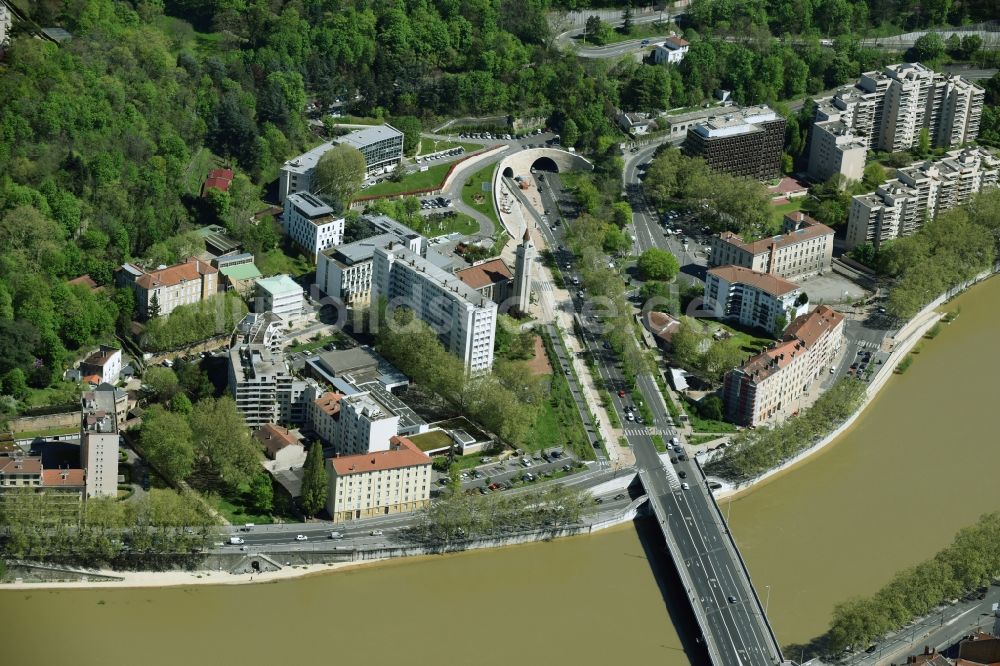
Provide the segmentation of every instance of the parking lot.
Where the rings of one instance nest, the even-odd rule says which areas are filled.
[[[509,489],[520,483],[530,483],[550,478],[558,472],[569,472],[580,466],[573,457],[565,454],[561,448],[557,448],[531,454],[525,453],[509,457],[502,461],[485,457],[483,465],[461,472],[460,479],[463,490],[479,490],[482,494]],[[447,486],[450,480],[448,474],[435,472],[433,482],[438,489]]]
[[[453,207],[453,203],[452,199],[441,196],[424,199],[420,200],[420,207],[422,211],[429,211]]]
[[[463,147],[460,146],[455,148],[440,151],[426,155],[417,156],[414,161],[419,164],[443,160],[463,155],[465,151]]]

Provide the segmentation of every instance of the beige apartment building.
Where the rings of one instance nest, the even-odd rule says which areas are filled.
[[[326,508],[333,521],[343,521],[374,516],[411,512],[430,506],[431,459],[405,437],[393,436],[388,450],[326,459],[329,475],[327,504]]]
[[[843,315],[822,304],[813,312],[798,317],[788,328],[781,343],[751,358],[740,367],[726,373],[723,390],[723,402],[728,419],[745,426],[755,426],[770,419],[783,418],[798,411],[802,405],[801,399],[813,381],[819,378],[832,364],[843,342]]]
[[[846,244],[848,248],[869,242],[877,247],[883,242],[916,232],[924,223],[942,212],[967,202],[983,188],[997,186],[1000,173],[1000,161],[982,148],[969,147],[947,153],[945,157],[936,161],[927,161],[898,170],[895,178],[885,182],[874,192],[853,197],[849,211]]]
[[[834,231],[829,227],[800,212],[796,211],[784,217],[782,234],[750,243],[744,243],[740,236],[731,232],[724,232],[712,238],[709,262],[710,267],[733,265],[791,280],[829,271],[832,258]]]
[[[166,316],[179,306],[197,303],[218,293],[218,270],[207,262],[191,257],[184,262],[170,266],[162,266],[150,272],[134,264],[125,264],[117,271],[116,280],[119,287],[130,286],[136,294],[137,319],[142,320],[150,319],[158,308],[158,316]]]
[[[340,413],[341,401],[344,395],[335,391],[327,391],[311,402],[307,407],[307,421],[312,429],[324,444],[332,445],[336,434]]]

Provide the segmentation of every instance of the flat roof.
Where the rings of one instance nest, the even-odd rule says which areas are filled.
[[[197,233],[202,237],[206,244],[224,253],[235,251],[240,247],[240,243],[229,236],[223,227],[216,225],[209,225],[198,230]]]
[[[287,196],[286,200],[296,207],[305,216],[311,218],[320,217],[333,214],[333,209],[328,205],[313,194],[306,192],[296,192]]]
[[[289,276],[285,274],[275,276],[261,279],[257,281],[257,287],[265,290],[273,296],[292,294],[302,294],[304,289]]]
[[[360,150],[374,143],[387,139],[404,136],[402,132],[388,124],[385,124],[356,130],[348,134],[335,139],[336,143],[348,145],[352,146]]]
[[[402,430],[410,430],[425,425],[427,422],[397,396],[386,390],[378,380],[371,380],[357,385],[358,390],[368,392],[400,418],[398,428]]]
[[[493,302],[466,284],[452,273],[440,266],[429,257],[425,258],[413,252],[407,247],[400,245],[395,245],[391,248],[377,248],[376,252],[392,255],[396,261],[409,266],[411,270],[417,272],[430,282],[435,284],[443,290],[455,295],[477,307],[488,307]],[[429,250],[428,255],[432,255]],[[451,264],[450,259],[447,264]]]
[[[335,376],[366,369],[374,369],[378,367],[380,358],[375,352],[368,348],[361,346],[348,349],[328,351],[318,355],[318,359],[324,368]]]
[[[385,233],[347,244],[334,247],[324,251],[325,255],[345,266],[351,266],[372,259],[375,247],[379,246],[383,247],[391,241],[399,240],[399,236],[392,233]]]
[[[226,266],[219,269],[222,274],[231,280],[245,280],[261,278],[262,274],[254,263],[246,263],[229,266]]]

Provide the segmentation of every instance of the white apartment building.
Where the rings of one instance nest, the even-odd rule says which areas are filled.
[[[285,162],[281,169],[279,181],[279,201],[284,202],[288,195],[298,192],[312,192],[314,170],[321,157],[335,145],[344,144],[357,148],[366,160],[366,176],[384,173],[392,170],[403,159],[403,133],[390,125],[384,124],[358,130],[320,145],[303,154]]]
[[[445,348],[462,359],[468,372],[480,372],[492,368],[494,343],[498,308],[496,303],[470,287],[454,275],[404,246],[393,242],[385,247],[375,247],[373,259],[373,298],[386,298],[389,313],[400,307],[412,309],[417,317],[429,325],[437,334]]]
[[[327,459],[329,475],[327,504],[326,508],[333,521],[343,521],[375,516],[411,512],[430,506],[431,459],[405,437],[395,436],[390,441],[388,450],[349,456],[336,457]]]
[[[755,426],[773,418],[783,418],[801,409],[801,399],[813,382],[825,374],[825,370],[832,365],[843,342],[843,315],[822,304],[811,313],[800,316],[786,330],[783,342],[751,358],[740,367],[726,373],[723,390],[723,401],[727,416],[735,422],[747,426]]]
[[[307,401],[314,397],[313,388],[308,382],[293,377],[281,355],[274,353],[264,345],[240,344],[233,347],[229,353],[229,390],[249,427],[255,429],[267,423],[301,423],[305,421]]]
[[[398,433],[400,417],[368,391],[342,397],[339,402],[339,417],[334,431],[333,446],[337,453],[343,455],[361,454],[388,450],[390,439]]]
[[[867,150],[866,142],[852,133],[850,127],[840,119],[813,123],[808,168],[809,176],[819,181],[826,181],[835,174],[840,174],[845,178],[845,183],[863,180]]]
[[[372,260],[376,246],[384,246],[391,241],[404,244],[417,254],[427,255],[425,239],[411,229],[386,215],[363,216],[365,221],[381,232],[377,235],[321,252],[317,263],[316,286],[328,296],[336,299],[350,307],[364,307],[370,304],[372,288]]]
[[[237,329],[244,344],[250,344],[261,345],[269,348],[273,354],[278,354],[281,348],[286,324],[283,318],[271,311],[265,311],[261,313],[248,313],[240,323]]]
[[[658,44],[654,50],[654,62],[657,64],[678,64],[683,60],[689,49],[689,42],[675,35],[671,35],[662,44]]]
[[[335,391],[327,391],[310,402],[307,407],[308,409],[307,422],[323,443],[327,445],[334,445],[340,413],[340,403],[344,396],[340,393]]]
[[[116,392],[112,389],[85,392],[81,399],[81,431],[80,436],[81,466],[84,470],[86,497],[117,497],[119,445],[118,417],[116,411]]]
[[[288,236],[309,255],[312,261],[316,264],[320,252],[343,243],[345,219],[334,215],[333,209],[315,196],[307,192],[298,192],[293,194],[289,194],[285,200],[282,224]]]
[[[781,333],[775,330],[780,316],[786,317],[785,323],[808,310],[807,301],[798,302],[803,292],[797,285],[779,277],[737,266],[722,266],[707,270],[703,295],[704,307],[711,310],[716,319],[734,321],[743,326]]]
[[[99,375],[101,382],[112,384],[118,383],[122,367],[122,354],[120,349],[101,345],[99,349],[81,362],[79,370],[84,377],[91,375]]]
[[[272,312],[280,317],[285,321],[294,321],[302,315],[303,307],[303,288],[287,275],[282,274],[274,277],[258,280],[256,286],[254,307],[257,314]]]
[[[134,290],[136,297],[136,315],[139,320],[145,320],[151,317],[157,307],[159,316],[169,315],[176,307],[197,303],[218,293],[218,270],[207,262],[192,257],[183,262],[169,267],[161,266],[152,271],[148,271],[134,264],[124,264],[116,273],[116,282],[119,287],[129,286]]]
[[[744,243],[740,236],[731,232],[724,232],[711,238],[709,265],[713,267],[718,266],[734,265],[792,280],[829,271],[832,259],[834,230],[797,211],[784,216],[782,234],[750,243]]]
[[[927,161],[898,170],[895,178],[880,185],[874,193],[853,196],[849,212],[846,244],[848,248],[869,242],[878,247],[882,242],[914,233],[926,221],[945,211],[968,201],[983,188],[997,186],[1000,173],[1000,161],[984,149],[970,147],[948,152],[945,157],[936,161]]]

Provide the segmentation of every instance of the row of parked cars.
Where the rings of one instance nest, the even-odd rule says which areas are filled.
[[[419,156],[415,158],[415,162],[419,164],[420,163],[443,159],[450,157],[458,156],[464,153],[464,148],[460,146],[455,148],[430,154],[426,156]]]
[[[426,210],[441,208],[446,208],[452,206],[452,200],[444,197],[437,197],[435,198],[425,199],[420,202],[421,209]]]

